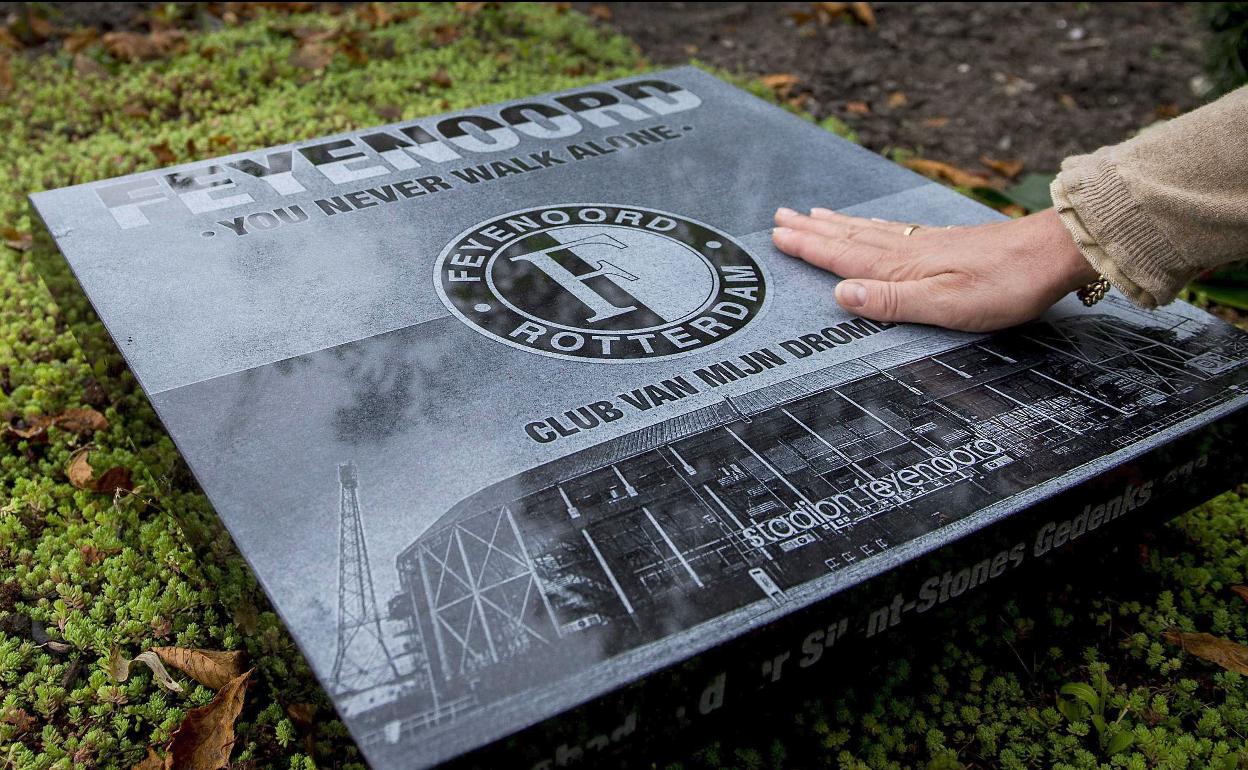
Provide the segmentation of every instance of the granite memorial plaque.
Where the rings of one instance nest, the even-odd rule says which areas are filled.
[[[1088,310],[1069,298],[1034,325],[988,336],[872,322],[845,314],[831,298],[836,278],[777,252],[769,240],[775,207],[818,207],[931,225],[981,223],[998,214],[695,69],[683,68],[36,194],[33,202],[155,408],[373,766],[382,769],[477,761],[503,745],[507,764],[543,769],[575,764],[688,724],[777,682],[853,660],[855,643],[901,628],[936,607],[1150,512],[1177,512],[1243,470],[1242,449],[1229,437],[1248,395],[1248,336],[1185,303],[1145,313],[1114,297]]]

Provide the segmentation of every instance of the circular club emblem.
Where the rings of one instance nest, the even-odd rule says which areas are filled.
[[[437,283],[444,302],[462,320],[485,335],[507,344],[555,357],[612,361],[661,358],[689,353],[721,341],[745,327],[762,309],[766,290],[762,267],[731,237],[704,224],[669,213],[638,207],[597,204],[545,206],[514,212],[474,226],[447,245],[437,261]]]

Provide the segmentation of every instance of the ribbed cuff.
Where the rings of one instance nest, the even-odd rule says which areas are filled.
[[[1051,193],[1058,215],[1091,265],[1125,295],[1139,305],[1149,308],[1172,301],[1177,293],[1199,270],[1185,263],[1174,247],[1148,220],[1126,187],[1106,151],[1102,150],[1092,155],[1077,156],[1064,161],[1062,170],[1051,186]]]

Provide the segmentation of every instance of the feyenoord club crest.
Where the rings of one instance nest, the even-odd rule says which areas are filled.
[[[766,292],[763,270],[747,251],[725,233],[679,215],[638,207],[598,204],[566,204],[521,210],[476,225],[451,242],[437,260],[437,282],[442,299],[457,317],[487,336],[513,346],[556,357],[612,361],[667,357],[688,353],[723,340],[746,326],[762,309]]]

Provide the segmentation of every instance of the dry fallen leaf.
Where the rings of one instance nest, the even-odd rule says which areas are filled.
[[[117,492],[132,492],[134,487],[130,469],[120,466],[116,466],[106,470],[96,481],[93,488],[97,491],[108,494],[113,494]]]
[[[68,53],[75,54],[84,49],[98,38],[99,34],[97,29],[90,27],[79,27],[66,36],[62,41],[62,49]]]
[[[853,114],[863,115],[870,114],[871,110],[870,105],[863,101],[850,101],[846,103],[846,110]]]
[[[152,671],[154,680],[161,686],[171,692],[180,693],[184,691],[181,685],[171,677],[158,656],[152,651],[144,652],[132,660],[127,660],[118,648],[113,648],[110,654],[108,665],[110,677],[116,682],[123,683],[129,679],[131,666],[135,663],[141,663],[145,665]]]
[[[73,486],[80,489],[92,488],[94,472],[88,461],[90,448],[84,447],[77,450],[71,455],[67,471],[67,477]]]
[[[816,11],[822,23],[826,23],[849,10],[850,3],[846,2],[816,2],[811,4],[812,8]]]
[[[961,187],[974,187],[987,185],[989,180],[985,176],[964,170],[950,164],[937,161],[919,158],[914,158],[903,161],[902,165],[927,177]]]
[[[75,73],[81,76],[106,76],[108,73],[107,69],[85,52],[81,52],[74,55],[73,61],[73,65]]]
[[[7,424],[4,429],[5,434],[15,436],[20,439],[32,440],[38,443],[46,442],[46,434],[47,428],[51,423],[51,419],[44,416],[38,416],[27,421],[25,427],[15,427]]]
[[[104,415],[94,409],[87,407],[69,409],[53,418],[52,423],[63,430],[79,434],[107,430],[108,422]]]
[[[876,27],[876,18],[870,3],[864,2],[815,2],[810,4],[811,10],[790,10],[785,12],[799,27],[816,19],[821,25],[826,26],[846,14],[859,23],[872,29]]]
[[[947,125],[951,120],[951,118],[944,116],[935,116],[924,120],[923,125],[928,128],[939,129]]]
[[[591,6],[588,10],[590,16],[601,21],[608,22],[612,20],[613,16],[612,10],[609,6],[602,4],[596,4]]]
[[[22,14],[12,13],[8,15],[7,23],[4,28],[5,36],[4,44],[7,48],[10,44],[15,49],[24,46],[29,47],[39,45],[48,39],[53,34],[54,29],[51,22],[38,13],[34,4],[27,4]]]
[[[1177,105],[1173,103],[1166,103],[1158,106],[1155,111],[1156,117],[1162,120],[1168,120],[1178,116],[1180,111]]]
[[[458,27],[448,24],[433,27],[434,40],[437,46],[446,46],[460,38],[462,33]]]
[[[369,55],[362,47],[352,40],[346,40],[340,44],[339,50],[346,58],[351,63],[355,65],[362,65],[367,63],[369,59]]]
[[[816,19],[817,15],[813,12],[799,9],[786,11],[783,14],[788,16],[794,21],[796,26],[802,26]]]
[[[769,88],[781,94],[786,94],[795,86],[800,82],[799,76],[789,73],[777,73],[761,76],[760,81]]]
[[[129,676],[129,661],[118,647],[113,647],[110,652],[107,664],[107,672],[111,680],[120,683],[125,682]]]
[[[851,2],[849,10],[855,19],[870,29],[875,29],[876,25],[876,17],[873,9],[869,2]]]
[[[89,462],[89,457],[92,447],[83,447],[72,453],[66,472],[69,481],[74,487],[109,494],[133,491],[133,482],[129,469],[119,466],[111,467],[96,479],[93,468]]]
[[[137,100],[132,99],[123,104],[122,108],[122,113],[128,117],[138,119],[147,119],[150,115],[150,111],[145,105]]]
[[[181,725],[174,731],[169,746],[168,765],[179,770],[219,770],[227,765],[235,742],[234,724],[243,706],[247,681],[252,672],[250,670],[227,682],[209,704],[188,711]]]
[[[167,765],[166,758],[159,755],[149,746],[145,758],[133,766],[131,770],[165,770]]]
[[[157,144],[153,144],[148,148],[162,165],[172,165],[176,160],[176,155],[172,150],[168,142],[164,142]]]
[[[1217,665],[1227,670],[1248,676],[1248,647],[1207,633],[1184,632],[1176,629],[1169,629],[1162,634],[1165,641],[1181,646],[1185,651],[1197,657]]]
[[[21,232],[12,227],[6,227],[1,232],[5,245],[20,252],[28,251],[33,245],[33,235],[30,233]]]
[[[156,647],[151,650],[167,664],[185,673],[202,684],[217,691],[242,673],[244,653],[240,651],[231,651],[225,652],[191,648],[169,647]]]
[[[908,100],[906,94],[902,91],[895,91],[888,96],[887,103],[888,107],[895,109],[906,105]]]
[[[294,50],[289,58],[289,63],[294,66],[310,70],[319,70],[325,68],[333,59],[335,52],[335,47],[324,41],[312,39],[304,42]]]
[[[987,167],[1007,178],[1012,179],[1016,177],[1022,172],[1024,165],[1020,160],[1010,160],[994,159],[985,155],[981,155],[980,161]]]
[[[445,68],[441,68],[428,77],[428,82],[441,88],[446,89],[451,87],[453,83],[452,79]]]
[[[16,51],[22,48],[21,42],[16,38],[8,27],[4,26],[0,26],[0,49],[11,50]]]
[[[299,26],[295,27],[284,27],[279,30],[303,42],[326,41],[333,39],[338,33],[336,29],[306,26]]]
[[[357,17],[360,21],[373,28],[378,28],[386,26],[394,20],[394,16],[385,3],[377,2],[368,2],[357,5],[355,12]]]
[[[40,15],[36,15],[28,10],[27,15],[27,28],[34,42],[42,42],[47,40],[52,36],[54,29],[50,21]]]
[[[185,45],[185,32],[181,30],[157,30],[145,35],[140,33],[124,31],[106,33],[100,40],[106,50],[116,58],[132,62],[157,59],[179,50]]]
[[[4,425],[1,432],[22,439],[46,442],[46,433],[48,428],[54,425],[66,431],[81,434],[104,430],[108,425],[106,418],[94,409],[86,408],[74,408],[53,417],[39,415],[25,421],[25,427],[17,427],[10,425]]]
[[[158,656],[154,652],[149,650],[136,657],[131,663],[141,662],[150,668],[155,681],[162,687],[174,693],[180,693],[184,691],[183,687],[171,677]]]

